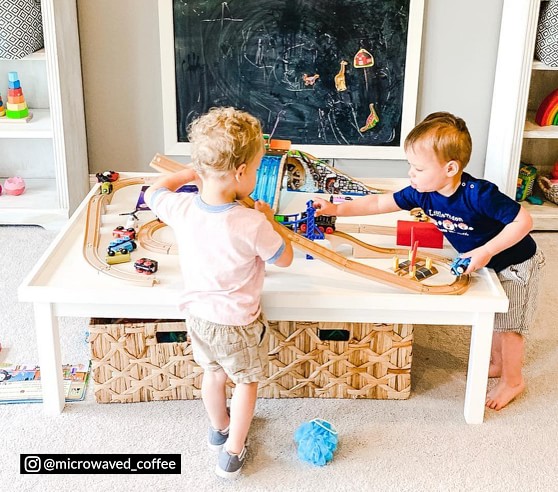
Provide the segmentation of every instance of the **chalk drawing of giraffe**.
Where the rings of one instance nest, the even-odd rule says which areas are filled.
[[[340,68],[339,72],[335,75],[334,80],[337,91],[341,92],[347,90],[347,88],[345,78],[345,68],[348,63],[347,61],[343,60],[340,63]]]

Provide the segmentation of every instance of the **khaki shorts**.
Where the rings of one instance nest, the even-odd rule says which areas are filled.
[[[542,275],[542,270],[545,264],[545,258],[542,251],[538,250],[531,258],[519,264],[509,266],[497,274],[503,288],[509,299],[509,308],[507,313],[495,313],[494,332],[515,332],[524,336],[528,334],[529,328],[535,318],[538,296]]]
[[[222,369],[235,384],[265,381],[268,366],[269,336],[268,324],[265,315],[261,314],[254,322],[245,326],[235,326],[221,325],[191,316],[186,321],[187,328],[191,339],[194,360],[206,371],[216,371]]]

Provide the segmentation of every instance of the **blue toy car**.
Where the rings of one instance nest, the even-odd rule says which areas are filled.
[[[467,269],[468,265],[470,264],[471,258],[466,258],[458,257],[453,260],[453,261],[450,266],[451,273],[454,275],[459,276],[463,274]]]
[[[133,239],[127,238],[119,238],[110,242],[107,249],[107,254],[110,256],[114,256],[116,252],[124,253],[128,253],[136,249],[137,245]]]

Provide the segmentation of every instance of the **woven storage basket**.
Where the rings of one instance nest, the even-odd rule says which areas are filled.
[[[552,202],[558,205],[558,184],[553,184],[548,177],[543,176],[539,176],[537,181],[539,186],[543,192],[547,200]]]
[[[270,337],[268,379],[260,384],[258,396],[265,398],[287,398],[304,397],[402,399],[409,398],[410,386],[413,330],[411,325],[394,325],[363,323],[272,322],[270,324]],[[189,338],[182,342],[159,343],[156,339],[166,332],[186,332],[185,322],[148,320],[148,321],[92,319],[89,329],[92,358],[92,371],[96,400],[101,403],[188,399],[201,398],[202,371],[193,359]],[[332,334],[349,340],[345,341],[327,340]],[[228,397],[232,394],[233,383],[229,382]]]

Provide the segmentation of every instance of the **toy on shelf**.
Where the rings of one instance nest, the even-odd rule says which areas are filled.
[[[8,195],[12,195],[17,196],[22,194],[25,190],[26,185],[24,180],[20,177],[16,176],[11,178],[6,179],[4,183],[4,192]]]
[[[558,89],[556,89],[547,95],[541,103],[538,109],[535,117],[535,121],[538,125],[543,126],[558,125]]]
[[[0,117],[5,117],[6,113],[6,109],[2,100],[1,93],[0,96]]]
[[[553,203],[558,204],[558,162],[556,162],[549,176],[538,176],[538,182],[539,186],[544,194],[545,198],[549,201]]]
[[[521,163],[521,165],[518,176],[516,194],[515,200],[522,201],[528,199],[532,195],[533,187],[536,179],[537,173],[537,169],[533,166],[525,163]]]
[[[8,121],[21,122],[28,122],[32,117],[32,113],[29,111],[17,72],[8,72],[8,97],[6,107],[6,116]]]
[[[457,276],[459,276],[463,274],[467,269],[470,263],[471,259],[471,258],[467,257],[467,258],[458,257],[453,260],[453,261],[450,266],[451,273]]]

